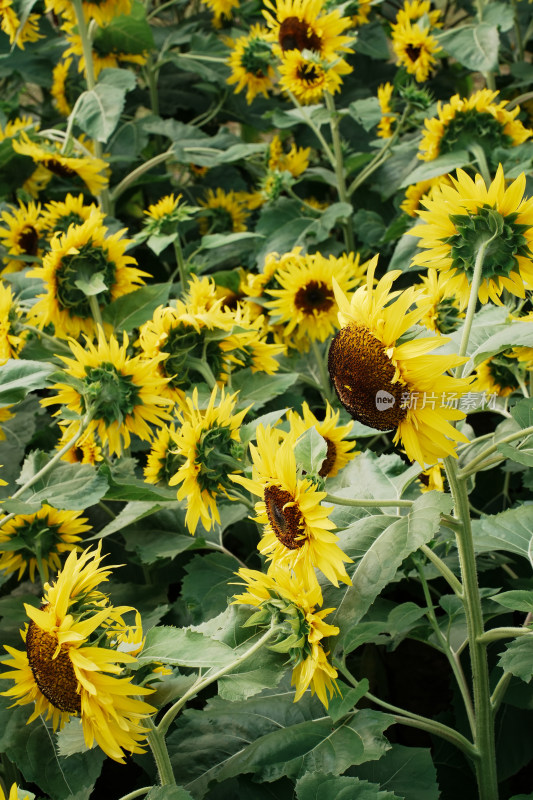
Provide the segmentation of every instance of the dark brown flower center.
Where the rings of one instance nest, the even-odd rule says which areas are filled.
[[[42,693],[53,706],[63,712],[68,712],[72,714],[79,714],[81,710],[81,697],[77,690],[78,683],[69,654],[69,649],[66,645],[62,645],[57,657],[53,658],[58,643],[55,636],[43,630],[32,620],[29,625],[26,637],[26,646],[29,664],[36,683]]]
[[[415,46],[410,44],[406,47],[405,51],[408,57],[413,63],[416,62],[420,55],[422,48],[418,46]]]
[[[324,437],[326,442],[327,448],[327,453],[325,458],[319,471],[319,476],[324,478],[329,475],[335,463],[336,459],[337,452],[337,448],[334,442]]]
[[[408,392],[407,386],[400,382],[392,383],[395,373],[395,367],[387,355],[383,344],[366,328],[353,323],[340,330],[332,340],[328,358],[328,366],[331,379],[340,401],[352,417],[369,426],[381,430],[395,429],[406,416],[409,403],[405,403],[405,397]]]
[[[300,80],[305,83],[309,84],[313,84],[318,80],[319,74],[317,68],[312,64],[304,63],[298,67],[297,71],[297,75]]]
[[[292,550],[300,548],[304,543],[305,539],[302,535],[304,523],[301,513],[290,492],[282,489],[278,486],[267,486],[264,491],[264,500],[269,521],[276,538],[286,547]]]
[[[43,162],[45,167],[53,173],[61,177],[70,178],[77,176],[77,172],[71,168],[55,159],[56,158],[48,158]]]
[[[320,52],[322,43],[321,39],[305,20],[299,20],[296,16],[292,16],[285,19],[281,24],[279,29],[278,40],[283,51],[293,50],[295,49],[302,51],[306,49]]]
[[[37,255],[38,249],[39,234],[33,226],[27,225],[18,237],[18,243],[25,254],[33,256]]]
[[[305,313],[312,315],[314,311],[326,312],[334,305],[334,295],[332,289],[325,283],[313,280],[298,290],[294,300],[296,307]]]

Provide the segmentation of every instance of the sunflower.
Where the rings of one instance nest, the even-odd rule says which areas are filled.
[[[381,120],[378,124],[378,137],[383,138],[390,138],[393,132],[392,127],[395,117],[389,115],[392,111],[391,100],[394,89],[393,85],[389,82],[387,82],[378,86],[377,92],[377,96],[382,116]]]
[[[202,0],[208,6],[209,10],[213,13],[214,17],[213,23],[216,28],[220,27],[222,23],[222,17],[230,20],[233,9],[239,7],[239,0]]]
[[[13,418],[14,414],[10,410],[8,407],[0,407],[0,441],[4,441],[6,437],[4,432],[2,429],[1,424],[6,422]],[[6,485],[5,482],[2,482],[2,485]]]
[[[345,425],[338,425],[340,412],[334,412],[330,405],[326,402],[326,411],[323,419],[319,420],[311,410],[305,401],[302,406],[303,418],[294,410],[287,411],[287,416],[290,426],[290,433],[297,438],[312,427],[324,438],[327,446],[327,452],[318,474],[324,478],[336,476],[343,467],[359,453],[355,449],[355,441],[348,441],[344,438],[348,436],[353,426],[351,422]]]
[[[170,416],[166,408],[172,402],[161,394],[167,381],[156,373],[157,363],[163,356],[143,360],[140,356],[130,358],[127,354],[129,340],[124,332],[122,346],[112,334],[108,342],[101,328],[98,328],[98,341],[96,345],[87,338],[84,346],[72,340],[68,342],[74,358],[60,357],[65,363],[65,381],[53,384],[57,394],[40,402],[45,406],[60,404],[76,414],[89,416],[86,435],[96,434],[102,445],[108,445],[110,454],[121,455],[123,446],[129,448],[131,433],[148,442],[153,436],[150,423],[160,427]],[[72,422],[67,426],[68,436],[72,436],[78,422]],[[69,381],[77,378],[73,386]],[[60,408],[55,415],[62,413]]]
[[[338,311],[332,284],[333,276],[345,292],[351,290],[364,279],[366,265],[359,262],[359,253],[327,258],[319,253],[304,255],[300,253],[301,248],[296,247],[290,254],[286,254],[276,273],[276,278],[279,288],[267,290],[274,299],[266,304],[273,324],[283,323],[285,335],[295,348],[308,348],[311,341],[325,341],[338,327],[337,315]],[[287,260],[287,255],[293,257]]]
[[[22,131],[33,130],[37,131],[39,127],[39,123],[29,116],[22,116],[6,122],[4,126],[0,125],[0,142],[13,138],[19,135]]]
[[[41,217],[42,227],[49,239],[53,238],[55,234],[66,233],[71,225],[81,225],[90,218],[96,218],[99,224],[103,224],[104,219],[104,215],[95,203],[86,204],[83,194],[76,196],[68,193],[63,201],[51,201],[45,204],[44,208],[41,213]]]
[[[104,27],[112,21],[117,16],[130,14],[131,10],[131,0],[83,0],[82,4],[83,12],[86,23],[94,20],[98,26]],[[45,0],[45,6],[47,11],[52,12],[58,16],[62,15],[67,19],[71,20],[75,19],[74,11],[70,0]]]
[[[0,800],[30,800],[29,795],[24,793],[24,790],[19,790],[16,783],[13,783],[9,791],[7,798],[1,786],[0,787]]]
[[[355,28],[359,28],[368,22],[372,6],[372,0],[352,0],[349,7],[352,23]]]
[[[72,57],[60,59],[53,71],[53,79],[51,91],[55,107],[63,116],[68,117],[72,111],[73,105],[73,101],[78,96],[79,92],[71,99],[70,75],[73,62]]]
[[[119,52],[113,49],[109,50],[109,45],[105,37],[105,28],[97,28],[92,43],[92,57],[94,74],[96,79],[104,68],[119,68],[122,62],[129,64],[145,65],[148,58],[148,51],[133,53]],[[68,20],[62,26],[68,46],[63,55],[64,58],[72,55],[78,58],[78,69],[79,73],[85,73],[85,56],[82,39],[78,32],[76,20]]]
[[[21,315],[21,311],[15,303],[13,293],[11,287],[0,281],[0,365],[4,364],[9,358],[18,358],[19,354],[27,335],[27,331],[22,330],[18,330],[18,321]]]
[[[177,494],[179,500],[187,499],[186,524],[190,532],[194,534],[200,520],[206,530],[210,530],[213,522],[221,522],[216,499],[235,487],[228,480],[228,473],[242,469],[236,454],[236,447],[240,442],[239,429],[249,407],[234,414],[238,394],[226,395],[223,388],[217,403],[217,386],[212,391],[207,409],[200,410],[198,404],[198,391],[194,389],[192,398],[187,398],[187,416],[181,415],[182,424],[176,435],[177,452],[185,461],[169,481],[170,487],[180,484]]]
[[[352,38],[342,34],[353,25],[350,18],[341,16],[341,11],[337,8],[323,14],[324,0],[276,0],[275,4],[270,0],[265,0],[265,4],[272,12],[264,10],[263,14],[270,29],[270,40],[277,42],[274,48],[277,55],[284,57],[291,51],[311,51],[328,60],[335,60],[340,52],[352,52],[349,46]]]
[[[244,368],[250,367],[252,373],[261,372],[272,375],[279,370],[279,363],[276,356],[284,354],[286,350],[285,344],[279,343],[267,342],[268,328],[264,316],[258,316],[254,318],[249,307],[243,307],[239,305],[232,315],[234,328],[220,342],[221,352],[225,354],[229,363]]]
[[[507,101],[496,102],[499,92],[488,89],[481,89],[467,98],[462,98],[457,93],[444,105],[439,101],[437,108],[437,117],[425,120],[425,128],[419,149],[418,157],[423,160],[430,161],[443,154],[463,148],[467,149],[473,142],[481,144],[490,160],[493,151],[500,147],[508,147],[520,145],[532,136],[532,131],[528,129],[516,118],[520,111],[518,104],[511,110],[506,109]]]
[[[295,143],[292,144],[288,153],[284,153],[282,143],[280,137],[276,134],[272,139],[269,148],[269,154],[268,169],[271,171],[286,171],[296,178],[303,174],[309,166],[310,147],[305,148],[297,147]]]
[[[39,165],[25,181],[22,185],[22,190],[32,198],[37,199],[42,191],[44,191],[52,179],[53,175],[50,171],[41,165]]]
[[[272,64],[272,55],[266,29],[261,24],[254,24],[247,35],[242,36],[231,42],[231,52],[228,58],[228,65],[232,73],[227,79],[228,84],[236,84],[235,92],[239,93],[246,88],[246,100],[249,105],[259,93],[268,98],[268,92],[275,86],[275,73]]]
[[[173,217],[178,208],[182,196],[180,193],[177,197],[173,194],[162,197],[157,203],[149,205],[148,209],[144,211],[144,214],[148,216],[150,221],[160,222],[162,220],[167,220]]]
[[[72,463],[90,464],[94,466],[103,460],[102,448],[95,439],[94,435],[89,435],[85,434],[62,456],[62,460]],[[71,437],[71,431],[60,424],[62,431],[62,435],[55,448],[59,450],[65,446]]]
[[[151,693],[151,689],[134,685],[131,677],[120,677],[124,670],[122,664],[133,664],[137,661],[133,655],[101,646],[101,640],[109,626],[121,620],[124,613],[132,609],[128,607],[114,608],[96,586],[111,573],[99,567],[102,559],[99,546],[94,552],[86,551],[78,557],[72,550],[54,584],[45,584],[41,608],[24,605],[31,622],[21,634],[26,649],[21,651],[5,646],[10,658],[1,662],[11,668],[1,675],[2,679],[14,680],[15,685],[2,694],[15,699],[14,705],[36,704],[28,723],[42,715],[52,720],[54,729],[61,728],[74,716],[80,716],[86,745],[91,748],[95,741],[110,758],[124,764],[125,751],[138,753],[145,752],[140,745],[147,733],[142,721],[156,710],[137,696]]]
[[[443,470],[442,465],[438,464],[428,468],[422,472],[419,478],[420,482],[420,489],[422,493],[433,491],[445,492],[445,486]]]
[[[22,25],[17,14],[12,7],[13,3],[12,0],[0,0],[0,28],[9,36],[10,44],[14,44],[24,50],[24,43],[29,42],[34,42],[43,37],[39,32],[39,25],[40,15],[35,13],[30,13]]]
[[[4,260],[5,265],[1,274],[19,271],[28,266],[28,262],[16,257],[23,256],[38,257],[42,251],[39,246],[43,225],[41,214],[41,205],[30,202],[26,205],[19,203],[19,208],[11,206],[9,211],[1,212],[2,225],[0,227],[0,241],[6,249],[8,258]]]
[[[448,421],[463,419],[464,413],[453,407],[452,401],[467,390],[471,379],[456,379],[443,374],[466,360],[455,355],[437,355],[430,352],[446,342],[440,336],[399,341],[411,326],[418,324],[431,303],[428,299],[425,309],[419,291],[412,287],[402,292],[390,291],[393,282],[402,271],[388,272],[373,289],[374,272],[377,262],[377,255],[369,265],[366,286],[359,288],[349,300],[335,285],[341,329],[333,339],[329,352],[329,372],[339,400],[353,418],[379,430],[395,429],[394,444],[401,442],[409,458],[418,461],[422,467],[435,464],[439,458],[455,454],[455,441],[468,442],[466,437]],[[418,301],[418,305],[413,311],[408,309]]]
[[[280,79],[279,84],[281,89],[292,93],[303,104],[318,103],[322,98],[325,91],[332,95],[341,89],[342,83],[342,76],[350,73],[352,69],[344,59],[340,58],[328,61],[312,54],[306,56],[297,49],[286,51],[279,66]]]
[[[234,603],[250,605],[260,610],[251,617],[256,625],[270,626],[273,615],[280,629],[273,647],[278,652],[287,652],[290,661],[294,664],[291,685],[296,686],[295,703],[301,698],[308,687],[316,694],[327,709],[330,697],[339,691],[336,683],[337,671],[327,660],[327,654],[323,648],[323,639],[339,634],[339,628],[324,621],[325,617],[335,609],[331,608],[317,610],[322,603],[321,591],[317,586],[310,588],[295,574],[281,569],[269,575],[242,567],[237,574],[244,582],[245,592],[234,596]]]
[[[428,28],[407,22],[403,25],[393,26],[392,33],[392,46],[397,60],[397,64],[405,67],[408,74],[412,74],[417,82],[423,82],[427,80],[430,72],[437,63],[435,56],[441,49],[437,41],[430,33]]]
[[[449,288],[450,276],[446,273],[439,273],[434,269],[428,269],[427,276],[423,277],[418,287],[424,289],[419,302],[424,310],[424,315],[420,321],[422,325],[437,334],[450,334],[458,328],[464,315],[460,308],[456,298]],[[427,307],[428,299],[431,304]]]
[[[56,142],[43,142],[39,144],[31,140],[23,130],[19,139],[13,141],[13,149],[18,153],[32,158],[34,162],[53,174],[68,180],[79,179],[83,181],[91,193],[97,196],[108,185],[108,164],[103,160],[94,156],[82,155],[77,155],[78,150],[69,156],[63,155],[60,151],[62,146]]]
[[[498,395],[500,397],[508,397],[524,383],[525,368],[523,364],[514,358],[511,349],[488,359],[477,366],[475,373],[475,380],[471,387],[472,391]]]
[[[125,229],[110,234],[101,223],[101,214],[96,212],[80,225],[71,224],[66,233],[58,232],[50,241],[50,249],[43,258],[43,266],[30,270],[29,275],[41,279],[45,285],[45,291],[31,309],[29,317],[33,324],[43,328],[50,323],[54,323],[55,333],[58,337],[78,336],[81,332],[92,334],[97,326],[92,315],[89,296],[94,294],[95,282],[99,292],[95,295],[101,308],[118,298],[133,291],[144,283],[143,278],[147,274],[137,268],[135,259],[125,253],[130,241],[121,237]],[[72,210],[76,205],[70,204]]]
[[[395,25],[403,25],[414,22],[418,22],[426,17],[431,27],[440,27],[442,23],[440,23],[441,11],[437,9],[432,11],[431,8],[430,0],[406,0],[403,6],[398,12],[396,19]]]
[[[328,518],[332,508],[321,505],[327,493],[318,490],[312,481],[299,475],[294,451],[295,439],[292,435],[283,435],[280,431],[259,425],[257,429],[257,447],[250,443],[253,466],[252,479],[234,474],[231,479],[262,499],[255,504],[256,521],[264,526],[264,533],[258,545],[259,550],[270,561],[269,574],[275,573],[280,569],[293,570],[309,589],[318,586],[315,568],[319,569],[335,586],[340,581],[351,583],[343,563],[351,561],[337,545],[338,537],[332,532],[336,525]]]
[[[232,231],[237,232],[245,231],[248,212],[244,205],[239,201],[236,191],[227,192],[219,187],[214,192],[211,188],[207,191],[205,200],[199,200],[199,205],[208,210],[208,214],[199,217],[200,231],[202,235]]]
[[[170,478],[175,475],[179,468],[183,465],[185,458],[178,452],[177,441],[177,429],[175,425],[162,427],[158,430],[152,443],[151,448],[147,456],[146,466],[144,468],[144,479],[146,483],[153,484],[163,484],[168,485]]]
[[[441,185],[452,185],[448,175],[444,175],[424,181],[418,182],[409,186],[406,190],[404,199],[399,207],[408,215],[415,218],[423,200],[427,197],[431,197],[435,188]]]
[[[448,292],[456,296],[462,309],[466,307],[470,294],[470,285],[477,253],[481,244],[488,241],[482,268],[482,278],[478,295],[481,302],[486,304],[490,300],[501,305],[500,295],[504,289],[519,297],[525,297],[525,289],[533,288],[532,246],[533,242],[533,198],[524,199],[526,179],[524,172],[506,189],[503,169],[500,164],[493,182],[487,187],[482,177],[478,174],[473,181],[463,170],[457,170],[457,178],[452,178],[453,187],[444,185],[435,188],[431,197],[424,201],[425,210],[417,212],[424,223],[414,227],[407,233],[420,238],[419,246],[425,250],[413,258],[413,263],[435,268],[450,274]]]
[[[82,550],[78,545],[82,538],[80,535],[91,529],[91,525],[86,525],[88,518],[80,516],[82,511],[58,510],[45,503],[39,511],[31,514],[18,514],[3,525],[0,517],[0,569],[9,575],[18,572],[17,579],[19,581],[28,569],[30,581],[34,582],[36,570],[42,571],[42,576],[48,581],[50,572],[55,572],[61,568],[61,554],[73,550]]]

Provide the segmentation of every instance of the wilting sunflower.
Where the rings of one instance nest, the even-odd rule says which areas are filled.
[[[40,15],[35,13],[30,13],[25,22],[21,25],[21,20],[16,12],[13,8],[13,0],[0,0],[0,29],[9,36],[10,44],[14,44],[24,50],[24,42],[34,42],[42,38],[38,31]]]
[[[355,441],[350,441],[345,439],[349,434],[353,426],[351,422],[345,425],[338,425],[340,412],[335,412],[327,402],[324,419],[318,419],[305,401],[302,406],[303,418],[294,410],[287,411],[287,416],[290,426],[290,432],[297,438],[312,427],[324,438],[327,446],[327,452],[318,474],[324,478],[333,477],[351,460],[357,455],[355,449]]]
[[[268,169],[271,171],[287,171],[294,177],[298,177],[304,173],[309,165],[310,147],[304,148],[299,147],[293,142],[288,152],[284,152],[282,143],[280,137],[276,134],[272,139],[269,148],[269,154]]]
[[[1,215],[2,223],[0,227],[0,241],[7,250],[7,257],[4,261],[4,266],[0,275],[21,270],[28,266],[29,262],[22,260],[16,256],[26,256],[37,257],[42,252],[39,246],[43,228],[43,223],[40,204],[31,202],[26,205],[19,203],[19,208],[11,206],[10,211],[3,211]]]
[[[420,322],[426,310],[420,296],[420,291],[411,287],[402,292],[390,292],[391,285],[402,271],[390,271],[373,287],[374,273],[377,262],[377,255],[369,265],[366,286],[359,288],[349,299],[335,287],[341,329],[333,339],[329,352],[329,372],[339,400],[353,418],[379,430],[395,429],[394,444],[401,442],[409,458],[418,461],[422,467],[435,464],[438,459],[455,453],[455,441],[468,442],[467,437],[450,424],[449,420],[464,419],[464,413],[453,407],[452,401],[467,390],[472,379],[455,379],[444,373],[467,360],[454,355],[439,355],[430,353],[445,342],[442,337],[419,338],[400,342],[401,338],[410,327]],[[418,300],[419,304],[414,310],[408,311]]]
[[[0,516],[0,569],[9,574],[18,573],[17,577],[19,581],[28,569],[30,581],[34,582],[36,570],[40,570],[45,580],[49,579],[50,572],[54,573],[61,568],[61,554],[74,550],[81,550],[78,544],[82,539],[81,535],[92,528],[85,524],[89,519],[80,516],[82,511],[58,510],[46,504],[39,511],[31,514],[19,514],[3,524]]]
[[[495,394],[501,397],[507,397],[520,387],[520,384],[524,385],[525,369],[523,363],[514,358],[511,349],[504,351],[481,363],[476,367],[475,380],[471,388],[473,392],[483,392],[488,395]]]
[[[301,53],[305,50],[311,51],[328,60],[335,60],[341,52],[352,52],[349,46],[352,37],[344,35],[344,31],[353,26],[350,17],[342,17],[339,9],[335,8],[323,14],[325,3],[321,0],[276,0],[275,4],[270,0],[265,0],[265,4],[272,12],[264,10],[263,14],[271,31],[270,36],[271,40],[277,42],[275,50],[279,56],[285,56],[290,52],[296,50]]]
[[[409,23],[393,26],[392,33],[392,47],[397,59],[397,64],[405,67],[408,74],[412,74],[417,82],[425,82],[437,62],[435,55],[442,49],[427,27],[422,27],[418,24]]]
[[[387,82],[378,86],[377,92],[377,96],[381,111],[382,117],[378,125],[378,136],[382,138],[390,138],[393,132],[392,128],[395,118],[394,116],[390,116],[390,112],[392,112],[391,100],[394,88],[390,82]]]
[[[88,435],[95,433],[102,445],[108,445],[110,454],[121,455],[123,446],[128,448],[133,434],[144,440],[151,440],[153,435],[151,425],[160,426],[171,417],[166,409],[172,402],[161,395],[166,381],[156,373],[157,362],[164,356],[157,356],[151,359],[143,359],[139,356],[130,358],[127,354],[128,338],[124,332],[122,346],[112,334],[107,342],[101,328],[98,328],[98,343],[94,344],[87,338],[84,346],[72,340],[68,343],[75,358],[60,357],[65,363],[65,382],[60,381],[52,387],[58,394],[40,401],[45,406],[60,404],[79,415],[91,415],[86,431]],[[78,422],[72,422],[67,428],[69,437],[74,435]],[[77,379],[75,386],[69,382],[69,378]],[[60,408],[55,415],[62,413]]]
[[[13,293],[11,287],[0,281],[0,366],[9,358],[17,358],[27,336],[27,331],[19,330],[18,322],[21,315],[21,311],[15,303]]]
[[[50,249],[43,258],[43,266],[32,269],[28,275],[41,279],[45,285],[45,291],[31,309],[29,317],[33,324],[41,328],[53,322],[56,336],[66,338],[70,336],[77,337],[81,332],[92,334],[96,329],[96,323],[93,319],[89,297],[94,294],[94,287],[101,289],[95,296],[100,308],[118,298],[133,291],[143,284],[143,277],[148,274],[137,268],[135,259],[124,252],[131,241],[123,238],[124,229],[110,235],[101,222],[101,214],[96,212],[80,225],[71,225],[66,233],[58,232],[50,242]]]
[[[352,69],[344,59],[335,59],[328,61],[311,53],[308,57],[301,53],[297,48],[285,53],[278,68],[280,75],[279,85],[281,89],[292,93],[303,104],[317,103],[322,99],[324,92],[333,94],[340,90],[342,83],[342,76],[350,73]]]
[[[339,634],[339,628],[325,622],[324,618],[335,609],[316,609],[323,603],[319,587],[309,587],[295,574],[281,569],[269,575],[242,567],[237,574],[244,582],[245,592],[234,596],[234,603],[249,605],[259,609],[251,619],[256,626],[270,627],[273,615],[280,629],[272,646],[277,652],[287,652],[290,662],[294,665],[291,684],[296,687],[295,703],[301,698],[308,687],[316,694],[327,709],[330,698],[339,691],[336,684],[337,671],[327,660],[327,654],[323,648],[323,639]]]
[[[409,234],[420,238],[419,246],[425,250],[413,258],[413,263],[437,269],[450,274],[448,291],[456,296],[463,309],[468,303],[476,256],[481,244],[489,240],[482,266],[482,278],[478,295],[483,304],[490,300],[501,305],[500,295],[504,289],[519,297],[525,297],[525,289],[533,288],[533,198],[524,199],[526,179],[524,172],[507,188],[503,170],[500,164],[493,182],[487,187],[482,177],[478,174],[473,181],[464,170],[457,170],[457,178],[451,178],[453,186],[442,185],[435,188],[431,197],[424,201],[425,209],[418,212],[424,223],[409,230]]]
[[[327,493],[318,490],[312,481],[299,475],[294,451],[295,437],[284,435],[279,431],[259,425],[257,429],[257,447],[250,443],[253,466],[252,479],[234,474],[231,479],[262,499],[255,504],[256,515],[255,520],[264,526],[264,533],[257,548],[271,563],[268,571],[276,573],[280,569],[293,570],[309,589],[318,586],[315,568],[319,569],[335,586],[340,581],[351,583],[343,563],[352,561],[343,552],[337,543],[340,539],[332,532],[335,526],[328,516],[333,507],[321,505]]]
[[[50,173],[68,180],[74,180],[79,179],[83,181],[91,193],[97,196],[107,186],[109,169],[107,163],[103,160],[94,156],[82,155],[80,151],[76,150],[69,156],[64,155],[60,152],[61,146],[58,142],[44,141],[39,144],[31,140],[25,132],[20,132],[20,139],[13,141],[13,148],[17,153],[31,157],[36,164],[41,166]]]
[[[41,608],[24,605],[31,622],[21,634],[26,649],[22,651],[6,646],[10,658],[1,662],[11,668],[0,677],[16,682],[4,695],[15,699],[14,705],[36,704],[28,723],[42,715],[52,720],[54,729],[60,728],[74,716],[81,717],[85,743],[90,749],[95,741],[109,757],[123,764],[125,752],[145,752],[141,746],[147,732],[142,721],[156,710],[137,696],[151,693],[151,689],[133,684],[131,677],[121,677],[124,670],[122,664],[134,664],[136,660],[132,655],[102,646],[101,641],[110,625],[122,619],[122,615],[132,609],[125,607],[114,608],[96,587],[111,571],[100,568],[100,545],[97,550],[86,551],[78,557],[75,551],[71,552],[53,585],[45,584]]]
[[[229,84],[236,84],[235,92],[239,92],[246,88],[246,100],[249,105],[259,93],[268,98],[268,92],[275,86],[275,73],[273,68],[271,47],[268,41],[266,28],[259,24],[254,24],[247,35],[242,36],[231,42],[231,53],[227,60],[232,74],[226,79]]]
[[[152,443],[151,448],[147,456],[147,461],[144,470],[144,481],[150,484],[161,484],[168,485],[170,478],[174,476],[183,464],[186,459],[179,453],[176,440],[177,430],[176,425],[165,427],[163,427],[158,430]]]
[[[444,106],[439,100],[437,117],[425,120],[425,128],[420,145],[418,157],[423,160],[430,161],[443,154],[463,148],[467,149],[473,142],[478,143],[483,147],[488,158],[492,159],[492,152],[500,147],[518,146],[531,137],[532,131],[528,129],[516,118],[520,111],[518,104],[511,110],[506,109],[508,101],[495,102],[499,92],[488,89],[481,89],[467,98],[462,98],[457,93]]]
[[[300,253],[301,248],[297,247],[290,254],[286,254],[276,273],[276,278],[279,288],[267,290],[274,299],[266,304],[273,324],[283,324],[285,337],[297,348],[308,348],[311,341],[325,341],[338,327],[338,309],[335,298],[332,281],[334,276],[344,291],[349,291],[364,280],[366,265],[359,263],[359,254],[352,253],[338,257],[331,256],[327,258],[319,253],[304,255]]]
[[[417,303],[421,303],[425,313],[419,322],[430,330],[438,334],[450,334],[458,328],[465,315],[460,308],[455,295],[451,293],[449,285],[451,277],[446,273],[439,273],[434,269],[428,269],[427,276],[422,277],[418,288],[423,288],[423,293]],[[427,303],[428,299],[431,303],[428,309]]]
[[[249,408],[236,412],[237,394],[226,395],[223,388],[217,401],[217,386],[211,393],[209,404],[205,410],[198,409],[198,389],[194,389],[192,398],[187,398],[187,414],[181,417],[181,426],[177,432],[175,439],[179,456],[183,457],[184,462],[169,481],[170,486],[179,485],[177,496],[179,500],[187,499],[186,525],[193,535],[200,521],[206,530],[210,530],[214,521],[221,522],[216,499],[227,494],[234,486],[228,482],[228,474],[241,469],[241,465],[235,454],[235,446],[240,443],[239,429]]]
[[[208,214],[199,217],[200,234],[204,235],[208,233],[239,232],[246,230],[246,220],[248,216],[248,211],[239,199],[235,191],[226,191],[218,187],[215,191],[208,189],[205,200],[199,200],[199,205],[208,210]]]

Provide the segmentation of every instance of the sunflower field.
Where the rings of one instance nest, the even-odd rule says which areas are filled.
[[[533,800],[533,4],[521,0],[0,0],[0,800]]]

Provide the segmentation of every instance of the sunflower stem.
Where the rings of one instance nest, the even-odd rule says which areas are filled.
[[[184,260],[183,253],[179,236],[179,232],[176,238],[173,243],[174,247],[175,256],[180,278],[181,286],[181,291],[183,295],[186,291],[187,285],[187,272]]]
[[[135,799],[148,794],[154,786],[147,786],[149,787],[144,787],[135,790],[119,798],[119,800],[137,800]]]
[[[104,331],[104,325],[102,317],[101,312],[97,299],[95,295],[90,295],[88,298],[92,317],[97,327],[99,327]]]
[[[331,388],[329,376],[325,361],[325,356],[321,351],[317,341],[314,338],[311,342],[311,346],[315,359],[319,374],[321,393],[323,397],[327,402],[331,403],[333,398]]]
[[[496,714],[508,688],[510,682],[512,678],[512,673],[508,672],[504,672],[497,683],[491,696],[491,703],[494,715]]]
[[[145,721],[148,727],[147,740],[155,760],[161,785],[176,785],[176,781],[170,760],[166,744],[164,732],[161,732],[150,717]]]
[[[349,198],[347,193],[345,175],[342,147],[339,128],[340,120],[340,116],[336,109],[332,93],[326,91],[324,94],[327,108],[330,113],[330,128],[333,146],[335,161],[334,167],[337,181],[337,191],[340,202],[345,203],[349,203]],[[350,215],[346,222],[342,224],[345,244],[348,252],[353,252],[355,248],[355,244]]]
[[[411,508],[414,501],[398,499],[386,499],[382,500],[376,499],[354,499],[336,496],[328,493],[326,496],[325,501],[333,503],[337,505],[342,505],[354,507],[367,508],[392,507],[402,507]]]
[[[484,150],[482,146],[476,142],[472,142],[468,147],[475,158],[484,181],[488,189],[492,181],[490,171]]]
[[[497,451],[499,445],[506,444],[533,434],[533,425],[513,433],[499,440],[496,444],[492,444],[481,451],[472,461],[467,464],[463,470],[459,471],[458,476],[459,480],[464,480],[477,471],[479,466],[483,464],[487,458]],[[505,458],[502,456],[502,460]]]
[[[289,90],[285,90],[287,94],[297,109],[299,110],[303,120],[311,129],[321,144],[325,154],[333,169],[336,170],[336,159],[329,145],[318,127],[307,113],[306,109],[299,102],[295,95]]]
[[[503,639],[519,637],[526,635],[533,638],[533,629],[521,627],[499,627],[488,630],[478,637],[478,642],[486,644]]]
[[[462,598],[463,594],[463,588],[461,583],[455,575],[439,557],[426,545],[422,545],[419,549],[437,569],[458,597]]]
[[[141,176],[154,167],[164,162],[168,159],[174,156],[174,151],[172,147],[170,149],[153,157],[140,165],[126,176],[111,192],[111,201],[115,202],[125,190]]]
[[[189,357],[187,361],[187,366],[192,369],[200,373],[208,385],[209,389],[213,390],[216,385],[216,379],[208,363],[202,359],[191,357]]]
[[[479,795],[479,800],[498,800],[498,787],[496,767],[494,720],[490,692],[489,673],[486,649],[481,638],[484,633],[484,622],[479,589],[466,483],[458,477],[458,469],[454,458],[449,456],[444,459],[447,476],[454,502],[454,514],[461,522],[461,528],[456,531],[456,539],[464,592],[463,605],[465,610],[471,666],[475,717],[475,729],[474,740],[479,755],[475,764]]]
[[[474,267],[474,272],[470,289],[470,295],[463,328],[461,341],[458,355],[462,357],[466,355],[468,347],[468,343],[472,326],[478,298],[478,293],[481,282],[483,271],[483,265],[486,251],[489,244],[496,235],[495,233],[491,238],[481,243],[477,252]],[[464,364],[460,364],[456,369],[455,374],[456,379],[462,377]]]
[[[36,334],[40,337],[48,341],[55,346],[53,348],[58,348],[62,350],[71,354],[71,351],[68,345],[60,340],[56,337],[48,334],[36,327],[24,322],[25,323],[21,323],[24,328]]]
[[[158,732],[163,736],[165,735],[172,722],[185,704],[202,690],[239,666],[263,647],[272,636],[278,632],[279,626],[272,625],[260,638],[256,640],[252,646],[233,661],[215,672],[197,680],[193,685],[180,699],[175,702],[165,714],[157,727]]]

